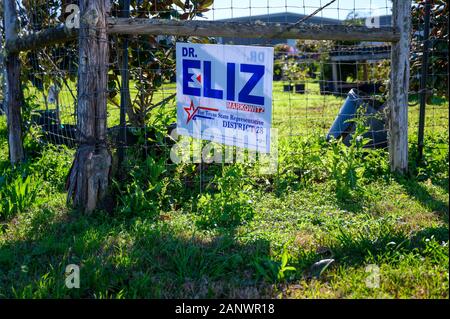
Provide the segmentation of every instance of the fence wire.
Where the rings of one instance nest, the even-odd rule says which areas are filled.
[[[365,114],[370,130],[367,134],[372,141],[370,147],[385,148],[388,134],[384,116],[384,110],[390,70],[390,44],[370,41],[310,41],[260,38],[186,37],[139,35],[121,36],[109,35],[110,58],[108,65],[107,109],[108,143],[113,150],[123,149],[125,153],[124,168],[128,172],[136,165],[137,159],[151,157],[163,161],[166,169],[176,171],[180,166],[170,160],[170,151],[174,142],[169,136],[176,125],[176,105],[175,100],[176,84],[175,43],[180,42],[275,46],[273,94],[273,127],[278,129],[280,171],[287,167],[283,161],[297,165],[296,176],[300,178],[309,170],[302,161],[313,153],[320,156],[323,143],[346,99],[365,106]],[[371,0],[365,1],[343,0],[331,1],[325,0],[305,1],[275,0],[156,1],[131,1],[129,12],[131,17],[187,20],[191,19],[236,22],[257,22],[312,23],[322,25],[360,25],[391,26],[392,2],[387,0]],[[27,120],[38,141],[65,145],[75,149],[80,138],[77,128],[77,111],[78,41],[73,41],[21,54],[26,114],[30,114]],[[72,11],[65,9],[70,5],[76,5],[78,1],[17,0],[22,35],[65,23]],[[449,147],[435,141],[448,133],[448,89],[430,93],[426,110],[425,135],[431,147]],[[439,63],[448,64],[448,24],[439,32],[431,32],[430,66],[428,70],[429,88],[433,88],[443,80],[448,81],[448,74]],[[409,117],[410,143],[414,146],[418,124],[418,82],[420,68],[416,67],[411,70],[411,80]],[[183,182],[201,190],[225,166],[206,163],[195,163],[195,178],[186,177]],[[413,22],[411,57],[421,57],[423,20],[417,17]],[[331,133],[349,143],[352,128],[340,123]],[[122,17],[127,13],[121,1],[112,1],[111,16]],[[441,28],[445,21],[433,10],[432,29]],[[125,105],[126,128],[120,120],[120,109]],[[125,73],[129,78],[129,89],[122,83]],[[354,116],[345,109],[341,116]],[[436,5],[447,6],[443,1],[436,1]]]
[[[426,77],[425,97],[426,101],[424,123],[424,132],[425,146],[429,151],[430,157],[427,162],[433,161],[433,157],[439,152],[448,152],[448,131],[449,127],[448,106],[448,100],[449,96],[448,87],[449,80],[448,63],[448,3],[439,0],[437,1],[430,1],[431,7],[430,13],[428,47],[428,67],[423,74],[422,69],[422,61],[424,45],[427,40],[424,36],[425,26],[425,1],[416,2],[413,6],[412,13],[412,26],[411,65],[409,95],[410,97],[409,128],[411,132],[409,141],[415,153],[418,146],[418,138],[420,106],[420,81],[422,77]]]

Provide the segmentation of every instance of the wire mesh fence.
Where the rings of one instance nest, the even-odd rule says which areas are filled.
[[[448,128],[448,40],[448,4],[443,1],[432,1],[428,2],[429,9],[427,14],[427,2],[419,1],[413,4],[412,15],[411,73],[409,90],[410,100],[409,111],[410,115],[409,126],[411,130],[410,139],[412,154],[420,160],[424,160],[428,165],[432,165],[433,161],[449,150],[446,144]],[[429,154],[423,159],[424,153]],[[428,151],[425,153],[423,147]]]
[[[151,158],[162,161],[166,170],[175,171],[181,166],[171,159],[170,152],[176,141],[170,137],[176,125],[176,79],[175,42],[270,46],[275,47],[273,78],[273,127],[278,129],[278,174],[292,174],[292,184],[312,172],[305,161],[313,156],[320,156],[328,137],[342,138],[344,143],[350,144],[355,126],[343,121],[356,116],[360,105],[364,106],[363,116],[368,127],[366,134],[372,141],[367,146],[386,149],[388,131],[385,117],[386,97],[389,87],[391,45],[385,42],[278,39],[259,36],[253,38],[158,35],[115,35],[108,36],[109,57],[107,68],[107,140],[111,149],[123,157],[118,165],[128,172],[142,159]],[[232,23],[260,22],[359,26],[364,25],[372,27],[392,26],[391,10],[393,2],[385,0],[357,1],[348,0],[326,1],[253,0],[245,1],[228,0],[206,1],[136,1],[130,3],[129,9],[124,7],[127,1],[112,1],[111,16],[154,19],[226,21]],[[39,141],[66,145],[73,150],[80,141],[77,116],[79,63],[78,40],[21,53],[23,87],[25,100],[24,107],[28,130],[32,130]],[[441,16],[448,8],[444,2],[436,1],[435,5],[443,8],[432,11],[430,66],[428,70],[429,88],[438,88],[428,98],[425,123],[425,138],[429,147],[448,148],[438,141],[448,132],[448,89],[439,86],[443,81],[448,83],[448,74],[445,70],[448,63],[448,26]],[[78,1],[50,1],[31,0],[16,2],[20,19],[20,34],[39,31],[75,20]],[[191,165],[194,174],[182,181],[200,190],[227,164],[198,162]],[[412,67],[411,76],[409,119],[410,143],[414,144],[419,123],[419,106],[413,102],[418,99],[420,68]],[[413,21],[413,44],[411,54],[418,62],[423,46],[423,18],[416,17]],[[193,152],[209,143],[190,140]],[[260,182],[262,177],[249,174],[245,177]],[[423,10],[423,4],[415,5],[416,13]]]

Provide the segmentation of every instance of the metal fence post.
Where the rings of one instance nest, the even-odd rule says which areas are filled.
[[[425,115],[426,102],[427,90],[427,77],[428,67],[429,45],[429,30],[430,20],[431,4],[430,0],[427,0],[425,6],[424,27],[423,42],[423,50],[421,71],[420,86],[420,111],[419,116],[418,139],[418,161],[421,162],[423,157],[424,137]]]
[[[4,30],[4,19],[3,2],[1,2],[0,5],[0,27],[2,31],[0,34],[0,88],[1,92],[0,103],[0,115],[2,115],[4,111],[3,109],[3,105],[5,92],[5,79],[4,58],[4,36],[3,38]]]
[[[118,164],[119,170],[122,168],[125,154],[125,150],[127,142],[126,137],[127,136],[126,131],[126,112],[128,107],[129,107],[128,103],[130,98],[129,85],[128,55],[128,37],[126,34],[123,38],[122,51],[122,59],[121,82],[121,86],[120,113],[120,142],[118,150]],[[129,18],[130,14],[130,0],[122,0],[122,17]]]

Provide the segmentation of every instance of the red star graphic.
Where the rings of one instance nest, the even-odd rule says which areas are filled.
[[[191,102],[190,107],[186,107],[183,109],[187,112],[188,116],[186,123],[190,123],[189,122],[195,115],[198,109],[199,108],[195,108],[194,105],[193,100],[191,100]]]

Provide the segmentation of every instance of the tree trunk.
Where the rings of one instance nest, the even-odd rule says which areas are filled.
[[[79,51],[78,87],[77,126],[78,130],[79,146],[67,180],[68,202],[73,201],[73,205],[88,214],[100,206],[108,188],[111,163],[111,155],[107,147],[106,140],[107,118],[107,88],[108,56],[108,43],[106,19],[110,9],[109,0],[80,0],[80,12]]]
[[[10,161],[13,166],[21,162],[24,158],[24,154],[22,142],[22,136],[21,105],[23,101],[21,92],[20,71],[20,63],[18,53],[11,53],[6,55],[5,63],[5,83],[6,87],[5,92],[5,110],[7,117],[9,152]],[[18,30],[18,24],[15,0],[5,0],[4,15],[6,45],[9,41],[13,41],[17,38]]]

